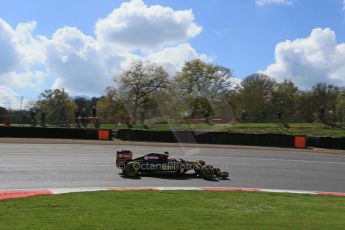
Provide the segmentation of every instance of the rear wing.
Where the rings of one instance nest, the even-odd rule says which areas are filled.
[[[132,160],[133,156],[133,153],[129,150],[120,150],[122,151],[117,151],[116,156],[116,166],[123,169],[126,163],[127,162],[131,160]]]

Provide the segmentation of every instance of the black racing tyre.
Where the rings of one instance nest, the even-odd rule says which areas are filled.
[[[129,162],[125,167],[123,171],[123,173],[124,175],[129,177],[133,177],[137,176],[139,172],[140,164],[137,162]]]
[[[206,179],[210,179],[214,178],[215,174],[214,176],[214,171],[213,166],[209,165],[204,165],[201,169],[200,173],[202,177]]]

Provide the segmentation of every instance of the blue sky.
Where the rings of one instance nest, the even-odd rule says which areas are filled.
[[[33,21],[37,22],[35,28],[29,32],[36,45],[29,44],[25,49],[32,49],[42,43],[44,47],[35,53],[41,53],[46,56],[35,63],[27,64],[25,69],[32,74],[27,74],[32,82],[21,86],[5,83],[9,76],[24,74],[19,63],[10,69],[1,71],[0,63],[0,84],[18,98],[23,95],[29,98],[36,98],[40,90],[55,87],[66,87],[72,94],[97,95],[102,94],[101,87],[107,84],[111,84],[111,77],[104,77],[102,84],[98,90],[93,90],[86,86],[77,88],[78,81],[71,79],[77,72],[70,61],[73,55],[61,48],[67,46],[52,46],[59,41],[68,41],[71,34],[86,43],[87,35],[96,40],[127,46],[124,52],[121,47],[116,48],[117,60],[123,60],[135,54],[154,62],[157,53],[168,47],[173,48],[185,44],[180,50],[187,50],[192,53],[185,56],[186,60],[196,57],[201,57],[205,59],[232,69],[236,78],[242,79],[247,76],[258,71],[262,71],[279,80],[290,78],[295,81],[301,88],[308,88],[319,80],[335,84],[345,84],[345,74],[341,77],[343,69],[340,63],[345,63],[343,48],[345,41],[345,10],[343,10],[343,0],[261,0],[262,4],[258,4],[260,0],[190,0],[186,1],[166,0],[144,0],[147,9],[155,5],[171,8],[175,12],[192,9],[192,15],[195,19],[190,19],[186,12],[188,22],[182,27],[186,31],[192,28],[194,24],[203,30],[194,29],[193,33],[175,39],[164,36],[156,46],[150,43],[141,46],[128,44],[110,37],[107,31],[107,25],[111,26],[111,20],[120,20],[109,16],[114,9],[119,9],[122,3],[130,1],[108,0],[75,0],[71,1],[63,0],[3,0],[0,4],[0,18],[14,30],[18,24]],[[89,66],[95,65],[95,70],[88,69],[98,75],[99,61],[112,62],[114,67],[109,69],[106,74],[113,75],[120,71],[123,64],[111,59],[97,61],[83,62],[75,60],[81,68],[83,63]],[[69,30],[61,32],[62,35],[54,40],[53,36],[59,30],[68,27],[74,27],[79,31]],[[96,34],[96,22],[100,19],[107,19],[102,28]],[[336,56],[332,62],[332,70],[326,67],[327,59]],[[96,41],[88,41],[86,47],[95,47]],[[57,59],[67,57],[67,61],[57,63]],[[0,94],[0,103],[5,103],[6,98]],[[92,85],[92,80],[85,78],[85,84]],[[171,60],[171,65],[180,66],[175,60]],[[329,50],[335,49],[335,53],[328,56]],[[0,62],[1,60],[1,50],[3,45],[0,39]],[[138,35],[134,32],[129,36],[134,37]],[[176,58],[181,59],[181,55],[176,53]],[[162,16],[162,26],[166,22]],[[321,62],[326,66],[320,69]],[[22,81],[25,75],[17,78]],[[70,72],[61,70],[71,68]],[[39,39],[37,35],[42,35],[43,39]],[[289,39],[292,43],[283,43]],[[277,50],[280,56],[274,55]],[[46,53],[52,49],[54,53]],[[64,52],[64,56],[57,56]],[[137,22],[133,19],[130,23]],[[96,60],[98,55],[93,55]],[[69,75],[69,79],[63,78]]]

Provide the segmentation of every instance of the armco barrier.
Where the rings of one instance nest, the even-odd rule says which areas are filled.
[[[174,143],[178,142],[185,143],[225,144],[234,145],[265,146],[272,147],[302,148],[312,147],[334,149],[341,149],[345,150],[345,138],[317,137],[308,137],[301,135],[298,136],[281,134],[250,134],[240,133],[218,132],[204,132],[182,131],[178,131],[174,132],[170,131],[160,131],[138,130],[118,130],[116,138],[124,140],[137,141],[162,142],[167,142]]]
[[[123,140],[142,141],[163,142],[168,142],[173,143],[177,142],[190,143],[196,143],[196,138],[193,132],[189,131],[181,131],[177,132],[165,131],[156,131],[136,130],[119,130],[118,129],[116,138]]]
[[[0,137],[4,137],[25,138],[50,138],[73,139],[91,139],[95,140],[99,139],[99,134],[98,129],[88,129],[66,128],[55,128],[23,127],[0,127]],[[108,140],[111,139],[111,130],[108,130],[109,135],[108,136]],[[103,134],[102,138],[104,141],[105,137]]]
[[[323,148],[332,149],[336,149],[345,150],[345,137],[338,138],[328,137],[308,137],[308,147]]]
[[[277,134],[250,134],[238,133],[216,132],[206,132],[178,131],[174,132],[170,131],[158,131],[136,130],[119,130],[117,133],[117,138],[122,140],[141,141],[164,142],[177,143],[175,142],[188,143],[194,143],[217,144],[244,145],[261,146],[291,147],[294,147],[295,142],[294,140],[294,136],[289,135]]]
[[[262,146],[290,147],[294,147],[294,137],[289,135],[273,134],[254,134],[234,133],[218,132],[200,133],[202,134],[196,132],[196,139],[198,143],[221,144],[241,145]]]

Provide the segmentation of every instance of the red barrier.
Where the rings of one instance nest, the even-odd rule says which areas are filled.
[[[188,123],[191,124],[200,124],[205,123],[205,119],[188,119]]]
[[[98,139],[101,140],[110,140],[110,130],[103,129],[99,129],[101,130],[98,130]]]
[[[295,136],[295,148],[305,148],[307,147],[307,143],[306,139],[307,140],[306,136]]]
[[[212,123],[217,124],[224,124],[224,123],[222,119],[212,119]]]
[[[205,119],[189,119],[187,120],[189,124],[203,124],[207,123]],[[212,123],[217,124],[222,124],[224,123],[222,119],[216,118],[209,121]]]

